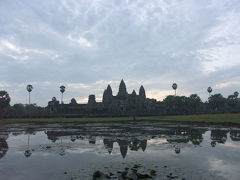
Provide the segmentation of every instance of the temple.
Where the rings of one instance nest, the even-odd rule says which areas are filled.
[[[118,92],[115,97],[109,84],[103,93],[102,102],[96,102],[95,95],[89,95],[87,104],[78,104],[76,100],[72,97],[70,104],[60,104],[54,96],[51,101],[48,102],[48,109],[54,114],[59,114],[72,117],[75,116],[109,116],[118,115],[123,116],[128,115],[134,112],[141,115],[153,112],[158,102],[154,99],[150,99],[146,97],[145,89],[141,85],[138,95],[134,89],[130,95],[127,91],[126,85],[123,78],[120,83]]]

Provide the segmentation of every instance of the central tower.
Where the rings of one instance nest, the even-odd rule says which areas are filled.
[[[120,97],[126,97],[128,93],[127,94],[126,86],[123,80],[124,79],[122,79],[119,86],[119,90],[117,96]]]

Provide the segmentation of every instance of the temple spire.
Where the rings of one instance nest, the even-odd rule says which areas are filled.
[[[104,90],[103,97],[102,101],[104,105],[109,105],[112,101],[112,96],[113,98],[111,86],[108,84],[107,89]]]
[[[142,84],[139,90],[139,95],[141,99],[146,99],[146,96],[144,86],[143,88]]]
[[[118,96],[123,97],[121,96],[126,96],[127,94],[126,86],[123,79],[122,79],[119,86]]]
[[[110,85],[108,83],[107,89],[108,90],[106,90],[108,95],[112,95],[112,89]]]
[[[134,89],[132,92],[132,95],[136,95],[136,91]]]

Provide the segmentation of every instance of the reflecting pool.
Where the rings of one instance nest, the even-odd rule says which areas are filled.
[[[17,180],[22,179],[26,180],[41,179],[92,179],[96,171],[101,173],[100,179],[163,179],[239,179],[240,155],[240,129],[232,127],[212,126],[205,126],[181,124],[171,124],[155,122],[127,122],[123,123],[76,123],[54,124],[22,124],[0,125],[0,179],[7,180]]]

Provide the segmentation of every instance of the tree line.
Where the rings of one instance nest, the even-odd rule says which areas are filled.
[[[163,101],[159,101],[148,99],[148,101],[144,102],[136,98],[136,93],[134,93],[130,96],[129,103],[129,107],[132,111],[129,111],[129,115],[134,115],[134,119],[136,115],[168,115],[191,114],[218,113],[236,113],[240,112],[240,102],[239,93],[236,91],[232,94],[226,97],[221,94],[215,94],[211,95],[212,91],[211,87],[206,88],[208,93],[209,93],[209,97],[207,101],[203,102],[200,97],[196,94],[191,94],[189,97],[185,96],[178,96],[176,92],[177,88],[177,84],[175,82],[172,86],[175,92],[175,95],[170,95],[166,97]],[[52,117],[58,115],[51,111],[46,107],[40,107],[35,104],[31,104],[30,98],[30,94],[33,89],[33,85],[27,85],[27,90],[29,94],[29,104],[15,104],[10,107],[10,101],[11,99],[9,95],[6,91],[0,91],[0,118],[7,117]],[[65,86],[60,86],[61,98],[61,104],[63,104],[63,94],[65,91]],[[104,107],[102,103],[98,103],[102,110],[103,111]],[[117,112],[115,114],[110,112],[110,114],[118,115]],[[96,112],[101,114],[101,110]]]
[[[201,98],[196,94],[193,94],[188,97],[184,96],[167,96],[161,103],[160,101],[161,110],[162,108],[164,114],[191,114],[212,113],[235,113],[240,112],[240,100],[238,97],[239,92],[235,92],[231,95],[230,95],[226,98],[221,95],[223,94],[218,94],[210,95],[207,102],[202,102]]]

